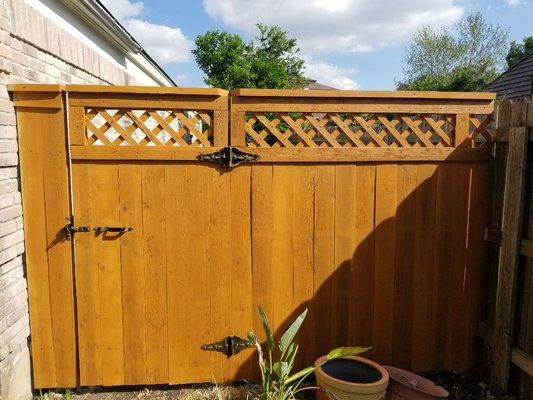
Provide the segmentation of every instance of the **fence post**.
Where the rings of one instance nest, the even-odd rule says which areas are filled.
[[[509,380],[517,287],[520,244],[522,236],[523,211],[526,177],[528,137],[526,123],[528,103],[523,99],[513,104],[509,121],[502,121],[502,128],[509,127],[509,146],[506,171],[503,212],[502,240],[498,276],[495,311],[495,320],[493,350],[493,364],[491,374],[491,384],[496,391],[507,392]]]

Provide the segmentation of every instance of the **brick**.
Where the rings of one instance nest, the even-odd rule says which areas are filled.
[[[25,279],[19,279],[3,289],[0,286],[0,304],[4,304],[10,299],[16,297],[20,293],[27,292],[27,287]]]
[[[35,82],[39,83],[43,81],[42,77],[41,79],[42,74],[36,71],[29,68],[25,68],[24,70],[23,68],[23,77],[33,82]]]
[[[0,181],[0,194],[17,192],[19,191],[18,186],[18,180],[16,179],[6,179],[8,180],[4,180]]]
[[[39,60],[33,59],[31,60],[30,61],[30,68],[40,72],[46,72],[46,67],[45,63]]]
[[[28,43],[24,42],[22,44],[21,52],[31,57],[32,58],[37,58],[39,54],[40,51],[34,46]],[[32,42],[35,43],[35,41]]]
[[[13,102],[11,100],[4,98],[0,98],[0,111],[4,112],[13,113],[15,112],[15,110]]]
[[[3,335],[0,335],[0,348],[5,349],[5,346],[16,336],[22,336],[27,337],[26,331],[29,324],[29,319],[27,315],[24,315],[23,317],[7,328]]]
[[[22,268],[23,264],[22,261],[22,257],[18,256],[0,266],[0,275],[5,274],[13,269],[18,267]]]
[[[8,324],[9,326],[16,323],[17,322],[22,319],[24,315],[28,314],[28,309],[27,302],[25,302],[19,306],[8,315]]]
[[[10,193],[6,194],[0,194],[0,209],[15,205],[15,198],[13,193]]]
[[[22,217],[17,217],[15,220],[17,229],[20,230],[24,229],[23,228],[23,217],[21,216]]]
[[[4,125],[0,126],[0,139],[16,139],[17,137],[17,131],[16,126],[12,125]]]
[[[16,267],[7,272],[0,275],[0,287],[7,287],[11,285],[17,281],[17,280],[23,276],[23,273],[22,266],[18,267]]]
[[[11,24],[9,20],[6,15],[2,14],[0,10],[0,30],[3,30],[9,32],[11,29]],[[0,8],[1,10],[1,5]]]
[[[24,242],[20,242],[16,247],[16,254],[19,255],[24,254],[25,250],[25,244]]]
[[[1,167],[0,170],[0,181],[12,178],[17,178],[18,176],[18,171],[16,167]],[[0,132],[2,132],[3,128],[7,128],[9,127],[2,127],[1,129],[0,127]]]
[[[13,233],[0,238],[0,246],[2,249],[6,249],[16,245],[24,240],[24,236],[22,231],[17,231]]]
[[[16,153],[0,153],[0,167],[11,166],[19,165],[18,164],[18,154]]]
[[[13,53],[11,46],[10,46],[6,44],[0,43],[0,58],[12,59],[12,55]]]
[[[0,264],[2,264],[17,257],[19,254],[17,246],[15,246],[8,249],[0,251]]]
[[[8,113],[0,112],[0,125],[6,125],[15,126],[16,124],[16,117],[14,113]]]
[[[18,150],[18,145],[16,140],[14,139],[0,139],[0,153],[16,153]]]
[[[10,234],[20,229],[18,226],[17,221],[12,219],[12,220],[5,221],[1,223],[0,224],[0,237],[2,237]],[[2,268],[1,265],[0,268]]]
[[[11,54],[11,60],[16,63],[25,67],[29,66],[29,64],[30,58],[25,54],[21,52],[17,51],[12,51]]]
[[[22,209],[21,205],[13,205],[15,206],[8,207],[0,210],[0,222],[2,222],[16,218],[22,215]]]

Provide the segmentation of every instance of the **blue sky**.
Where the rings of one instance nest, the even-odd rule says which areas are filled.
[[[483,1],[463,0],[242,0],[103,0],[104,5],[115,15],[146,50],[180,86],[191,87],[205,86],[202,73],[198,69],[190,52],[197,35],[216,29],[238,34],[248,41],[257,33],[255,23],[262,22],[268,25],[277,24],[292,37],[296,37],[307,66],[307,75],[325,84],[342,89],[387,90],[395,88],[395,81],[401,80],[403,58],[410,39],[421,25],[430,25],[436,28],[445,25],[450,26],[459,19],[473,12],[481,12],[488,23],[497,24],[509,30],[510,39],[521,42],[524,36],[533,36],[533,0],[489,0]]]

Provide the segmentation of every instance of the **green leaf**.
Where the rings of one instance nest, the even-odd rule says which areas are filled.
[[[289,371],[288,367],[288,363],[283,361],[281,362],[276,362],[273,366],[273,370],[280,380],[284,380],[284,379],[287,375]]]
[[[308,310],[306,308],[294,321],[287,329],[282,335],[279,343],[279,347],[283,355],[293,340],[295,336],[302,324],[306,316]]]
[[[254,344],[258,341],[257,340],[255,333],[253,331],[249,331],[247,334],[247,336],[248,340]]]
[[[274,341],[273,337],[272,332],[269,326],[266,314],[265,313],[261,306],[259,306],[259,311],[262,322],[263,328],[264,329],[267,341],[267,346],[269,351],[272,351],[274,347]]]
[[[315,366],[309,366],[311,367],[307,367],[295,374],[294,374],[287,378],[288,379],[284,382],[287,384],[288,384],[313,372],[316,368]]]
[[[327,356],[326,362],[327,361],[343,357],[350,356],[362,353],[370,349],[370,347],[341,347],[330,351]]]
[[[287,363],[291,366],[291,369],[294,362],[294,360],[298,350],[298,345],[297,345],[294,343],[292,343],[289,347],[286,358]]]

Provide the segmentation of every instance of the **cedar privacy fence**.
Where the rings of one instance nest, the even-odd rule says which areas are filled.
[[[525,398],[533,398],[533,312],[533,154],[530,150],[533,137],[533,99],[518,99],[499,102],[495,111],[496,124],[493,133],[495,163],[494,184],[490,225],[486,230],[485,236],[488,243],[488,254],[489,294],[487,310],[480,332],[488,349],[488,358],[491,362],[491,383],[495,388],[505,392],[510,391]]]
[[[377,361],[420,372],[438,369],[462,369],[474,366],[479,323],[484,320],[488,289],[486,228],[490,225],[492,180],[494,168],[490,130],[495,100],[492,94],[391,92],[239,90],[127,87],[35,85],[11,85],[18,120],[31,326],[32,365],[35,388],[185,383],[259,378],[255,358],[248,350],[229,358],[199,348],[235,334],[244,337],[251,327],[260,332],[256,305],[263,305],[275,330],[282,330],[294,315],[309,307],[308,317],[298,338],[305,365],[332,348],[345,345],[373,346],[367,356]],[[508,335],[496,326],[494,340]],[[520,175],[509,173],[508,185]],[[499,357],[510,356],[512,344]],[[504,218],[502,247],[507,239]],[[494,131],[503,135],[505,124]]]

